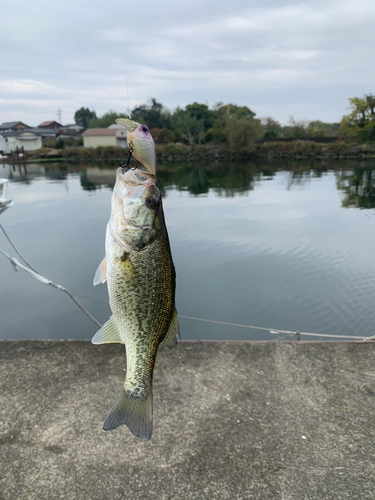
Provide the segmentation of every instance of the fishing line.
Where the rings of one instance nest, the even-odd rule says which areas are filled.
[[[73,295],[69,290],[62,286],[44,277],[31,266],[21,254],[13,243],[10,238],[1,224],[0,225],[2,230],[9,242],[19,256],[28,267],[27,267],[22,264],[15,258],[13,258],[0,248],[0,253],[4,255],[11,263],[13,265],[13,269],[17,272],[19,268],[27,272],[31,275],[36,279],[46,285],[52,286],[53,288],[57,289],[66,293],[81,310],[100,328],[103,326],[98,322],[85,308]]]
[[[125,59],[125,72],[126,82],[127,100],[127,114],[129,119],[131,118],[130,109],[129,95],[128,78],[127,61],[126,57]]]
[[[206,319],[187,316],[184,316],[179,314],[178,317],[181,318],[210,323],[236,327],[266,331],[274,335],[282,334],[302,336],[310,336],[332,338],[339,338],[355,340],[375,340],[375,336],[363,339],[363,337],[355,336],[338,335],[332,334],[334,335],[316,333],[312,333],[296,331],[289,331],[271,328],[253,326],[226,322]]]

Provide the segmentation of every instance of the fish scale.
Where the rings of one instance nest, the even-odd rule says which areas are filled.
[[[159,343],[163,340],[168,328],[174,310],[174,292],[175,284],[174,269],[169,250],[169,244],[163,236],[163,232],[159,231],[158,237],[142,251],[129,255],[128,259],[124,261],[115,258],[107,273],[109,294],[111,298],[111,308],[117,322],[121,323],[120,330],[127,332],[124,340],[126,348],[127,366],[126,380],[124,385],[126,392],[136,394],[140,397],[147,394],[147,390],[151,385],[153,369]],[[158,266],[154,266],[154,273],[149,273],[150,263],[157,261],[162,263]],[[154,331],[154,336],[150,339],[149,331]]]

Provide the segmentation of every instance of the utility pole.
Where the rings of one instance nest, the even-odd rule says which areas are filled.
[[[59,108],[58,107],[57,114],[59,121],[59,123],[62,124],[61,120],[62,114],[62,110]]]

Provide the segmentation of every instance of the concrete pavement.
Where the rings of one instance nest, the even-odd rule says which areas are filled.
[[[101,430],[104,420],[123,383],[125,364],[124,347],[117,345],[92,346],[89,341],[2,341],[0,348],[0,500],[76,500],[158,499],[163,500],[308,499],[375,499],[375,343],[266,343],[182,342],[173,354],[161,347],[157,360],[154,379],[154,433],[150,442],[139,441],[124,425],[111,433]]]

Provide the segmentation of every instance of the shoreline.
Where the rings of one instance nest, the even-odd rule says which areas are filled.
[[[278,160],[348,160],[352,159],[367,160],[375,160],[375,144],[365,144],[347,143],[339,141],[325,143],[301,140],[285,141],[255,143],[249,146],[247,151],[233,153],[227,147],[209,144],[191,146],[175,143],[163,145],[156,145],[156,156],[159,161],[183,161],[190,162],[194,161],[235,160],[263,160],[267,161]],[[124,160],[127,155],[127,149],[121,149],[117,147],[103,147],[94,148],[85,148],[69,147],[59,150],[53,150],[53,154],[40,150],[30,155],[26,158],[0,158],[0,162],[7,163],[22,163],[68,161],[72,163],[104,161],[103,162]]]

